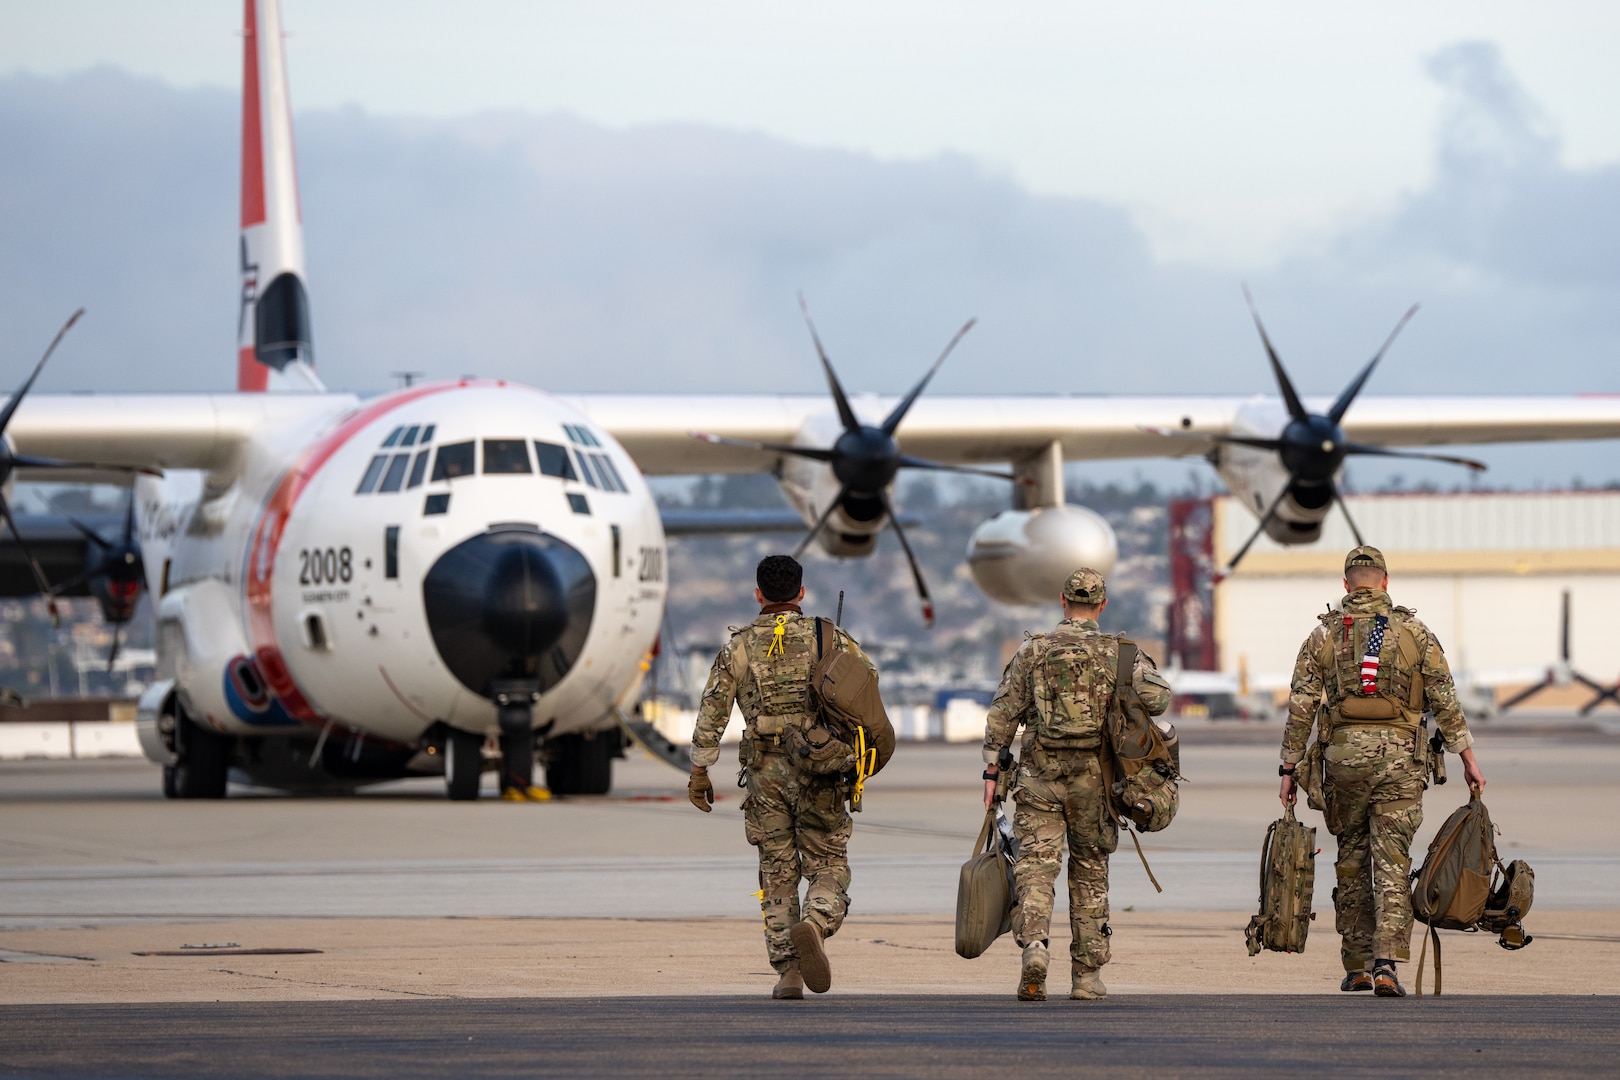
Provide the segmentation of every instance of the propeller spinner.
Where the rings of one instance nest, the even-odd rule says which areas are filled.
[[[967,473],[1011,480],[1013,474],[933,461],[901,453],[895,436],[900,424],[939,368],[976,321],[971,318],[960,328],[918,383],[901,399],[878,426],[863,424],[855,414],[827,355],[809,313],[803,295],[799,295],[800,306],[825,375],[843,430],[830,449],[742,440],[706,434],[695,434],[704,441],[794,456],[828,464],[840,485],[837,495],[831,500],[793,553],[798,556],[822,530],[836,508],[850,500],[870,500],[880,503],[888,525],[894,529],[913,575],[926,623],[933,625],[934,611],[925,579],[887,491],[901,469],[910,468]]]

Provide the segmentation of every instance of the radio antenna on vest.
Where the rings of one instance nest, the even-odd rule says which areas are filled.
[[[844,590],[840,590],[839,594],[837,607],[835,615],[835,626],[841,626],[841,619],[844,602]]]

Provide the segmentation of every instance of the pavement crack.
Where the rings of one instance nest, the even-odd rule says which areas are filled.
[[[312,979],[304,979],[254,973],[225,968],[213,969],[219,973],[255,979],[318,987],[348,989],[430,998],[450,998],[454,995],[416,991],[360,984],[343,983]]]

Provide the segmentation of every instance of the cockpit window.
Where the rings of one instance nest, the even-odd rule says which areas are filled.
[[[410,453],[402,453],[394,456],[390,462],[386,473],[378,490],[382,493],[391,493],[399,491],[402,486],[410,460]]]
[[[582,452],[576,451],[579,460],[580,472],[585,482],[589,487],[596,488],[600,486],[593,470],[588,456]]]
[[[471,475],[475,472],[475,444],[470,440],[462,443],[444,444],[438,448],[431,479],[435,481],[453,479],[459,477]]]
[[[483,443],[484,453],[484,474],[528,474],[533,472],[525,441],[520,439],[485,439]]]
[[[417,454],[413,463],[407,487],[413,489],[419,486],[424,480],[431,453],[430,449],[422,449]]]
[[[420,429],[420,425],[411,425],[405,432],[399,444],[401,447],[409,447],[414,445]]]
[[[435,424],[428,424],[421,433],[420,440],[421,444],[426,444],[432,441],[435,431]]]
[[[628,488],[610,458],[605,455],[597,455],[596,460],[600,472],[608,489],[623,492],[628,492]]]
[[[564,424],[563,429],[571,441],[580,445],[599,448],[600,444],[591,431],[583,425]]]
[[[369,494],[374,491],[388,460],[387,455],[378,455],[373,458],[368,466],[356,491],[357,494]]]
[[[403,426],[394,428],[382,445],[385,448],[392,447],[398,444],[401,436],[405,430]]]
[[[534,445],[541,475],[556,477],[567,480],[577,479],[567,449],[563,446],[536,440]]]

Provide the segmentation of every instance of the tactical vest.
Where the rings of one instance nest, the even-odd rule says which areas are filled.
[[[1377,725],[1417,728],[1424,715],[1424,685],[1421,668],[1425,647],[1414,624],[1415,612],[1405,607],[1391,608],[1379,659],[1375,693],[1362,693],[1362,661],[1378,614],[1331,610],[1319,617],[1328,634],[1317,656],[1323,672],[1328,705],[1322,738],[1330,740],[1333,727],[1348,725]]]
[[[789,726],[804,726],[814,719],[815,709],[810,696],[810,676],[817,659],[813,619],[788,613],[774,617],[772,625],[743,627],[733,639],[733,675],[738,686],[737,701],[745,721],[746,734],[767,750],[780,748],[781,736]],[[782,637],[776,638],[774,619],[781,619]]]
[[[1032,675],[1035,717],[1032,725],[1035,742],[1043,750],[1096,750],[1101,744],[1113,686],[1112,672],[1117,660],[1118,639],[1095,631],[1076,632],[1062,627],[1053,633],[1031,637]]]

